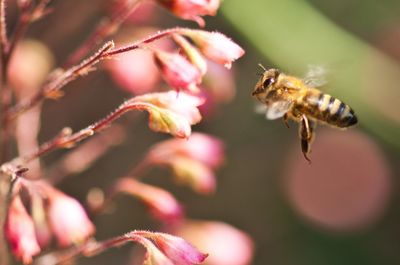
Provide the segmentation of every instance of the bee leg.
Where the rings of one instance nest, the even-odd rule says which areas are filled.
[[[310,148],[311,142],[313,138],[315,125],[315,122],[308,119],[306,115],[302,114],[301,119],[299,130],[299,135],[301,140],[301,144],[302,152],[306,160],[310,163],[311,163],[311,161],[308,156],[308,153],[309,155],[311,149]]]
[[[288,119],[288,115],[286,112],[283,117],[284,124],[285,124],[287,128],[289,128]]]

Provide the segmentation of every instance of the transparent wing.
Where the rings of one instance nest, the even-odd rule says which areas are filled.
[[[257,102],[254,107],[254,111],[258,114],[265,114],[267,110],[267,108],[266,104],[261,103]]]
[[[270,103],[266,108],[266,118],[270,120],[272,120],[277,119],[282,117],[288,112],[292,105],[292,102],[290,101],[277,101]]]
[[[312,87],[319,87],[323,86],[327,83],[326,76],[328,72],[327,68],[323,66],[317,65],[308,65],[308,70],[303,80],[307,86]]]

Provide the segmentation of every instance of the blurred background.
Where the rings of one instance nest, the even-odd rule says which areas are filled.
[[[244,231],[254,240],[254,258],[249,264],[303,265],[316,264],[336,265],[365,264],[400,264],[400,201],[399,190],[400,158],[400,1],[348,0],[297,0],[225,0],[217,17],[206,17],[206,29],[219,31],[229,36],[246,50],[246,55],[233,65],[233,73],[236,90],[226,90],[227,102],[214,107],[206,113],[205,118],[194,130],[211,134],[223,140],[226,147],[226,163],[217,173],[218,185],[215,193],[208,196],[199,195],[184,187],[174,185],[167,170],[155,168],[146,173],[146,182],[169,189],[184,204],[189,218],[224,221]],[[310,64],[327,68],[327,84],[322,90],[342,100],[353,107],[359,118],[359,126],[345,131],[319,126],[312,148],[310,166],[302,156],[295,122],[287,129],[282,121],[269,121],[254,111],[255,101],[250,94],[258,78],[258,62],[267,67],[275,67],[293,75],[304,76]],[[41,122],[40,143],[50,138],[66,126],[77,130],[104,116],[132,94],[123,81],[115,77],[107,64],[103,64],[101,69],[68,85],[65,96],[58,101],[45,101]],[[116,178],[126,174],[134,163],[138,163],[151,145],[170,136],[151,132],[148,128],[146,114],[132,115],[124,119],[129,124],[125,142],[114,147],[89,169],[80,174],[65,179],[58,185],[63,191],[84,201],[87,193],[92,187],[106,188]],[[54,11],[47,18],[35,24],[28,33],[29,38],[40,41],[53,55],[53,65],[61,65],[97,23],[98,19],[109,12],[109,0],[66,1],[58,0],[53,3]],[[158,224],[146,215],[142,205],[131,198],[120,196],[115,203],[112,213],[96,216],[97,239],[105,239],[135,229],[159,229]],[[197,27],[194,23],[179,20],[160,8],[152,6],[133,15],[114,39],[132,42],[137,39],[139,27],[167,28],[178,25]],[[123,264],[131,259],[131,246],[126,246],[89,259],[80,259],[79,264]],[[56,161],[64,155],[65,151],[58,151],[45,158],[46,165]],[[231,82],[229,78],[221,73],[221,82]]]

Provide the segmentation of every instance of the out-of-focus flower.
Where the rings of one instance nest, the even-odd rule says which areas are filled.
[[[242,48],[230,39],[221,33],[217,32],[211,32],[200,30],[182,29],[179,33],[188,37],[193,40],[193,41],[203,54],[209,59],[213,61],[223,65],[229,69],[231,66],[232,62],[241,57],[245,52]]]
[[[209,253],[209,256],[205,262],[205,264],[212,265],[244,265],[251,264],[254,250],[253,242],[248,235],[234,227],[225,223],[213,221],[199,221],[189,220],[178,227],[174,228],[173,233],[186,239],[199,248]]]
[[[201,133],[193,133],[188,140],[174,139],[166,140],[151,147],[146,159],[147,162],[152,164],[165,165],[171,168],[176,177],[177,181],[191,186],[195,191],[203,193],[209,193],[215,190],[216,183],[215,178],[214,169],[218,168],[224,161],[223,143],[217,138]]]
[[[67,246],[73,244],[78,244],[83,242],[95,233],[95,227],[89,219],[84,209],[78,201],[49,186],[46,189],[47,193],[46,194],[48,198],[48,205],[47,214],[51,228],[60,246]]]
[[[123,89],[135,95],[139,95],[153,91],[157,89],[158,85],[161,80],[161,76],[156,65],[154,63],[154,57],[150,51],[139,49],[134,50],[134,51],[127,53],[112,60],[105,61],[106,68],[110,73],[113,80]],[[132,39],[142,39],[147,37],[160,29],[153,27],[141,27],[133,29],[128,28],[120,32],[116,37],[116,42],[122,45],[127,45],[132,42]],[[157,41],[157,47],[166,51],[171,50],[173,43],[170,39],[166,38]]]
[[[202,76],[200,70],[197,68],[183,56],[177,53],[166,52],[159,50],[155,50],[153,54],[156,63],[159,67],[162,75],[164,79],[169,85],[177,90],[198,91],[197,85],[201,82],[201,78]]]
[[[208,254],[204,254],[200,252],[192,245],[183,239],[179,237],[164,233],[153,232],[143,231],[134,231],[135,236],[140,236],[151,240],[155,245],[168,259],[172,261],[172,264],[187,265],[198,264],[203,262],[207,258]]]
[[[136,95],[147,93],[153,90],[160,80],[160,76],[159,72],[157,68],[154,64],[152,54],[147,51],[142,50],[138,50],[126,54],[122,57],[117,59],[107,61],[107,67],[110,71],[113,79],[120,87],[129,92]]]
[[[32,257],[40,252],[40,248],[36,239],[33,220],[28,214],[26,210],[19,197],[20,196],[16,196],[10,204],[9,211],[8,211],[4,227],[4,232],[11,249],[15,257],[20,260],[25,264],[30,264],[32,261]]]
[[[221,140],[213,136],[202,133],[194,132],[188,140],[176,139],[171,139],[165,140],[154,145],[150,149],[148,156],[149,160],[159,161],[170,158],[172,156],[177,155],[181,155],[201,162],[213,168],[219,167],[223,162],[225,158],[224,153],[224,146]]]
[[[202,115],[207,116],[213,113],[220,103],[227,103],[231,101],[235,96],[236,92],[236,87],[234,79],[234,75],[233,70],[227,69],[221,65],[211,61],[207,61],[207,66],[208,70],[206,75],[203,78],[202,84],[200,86],[201,90],[201,94],[206,98],[205,102],[200,108]]]
[[[154,217],[162,221],[167,222],[173,222],[179,220],[183,217],[183,211],[181,206],[178,202],[174,197],[174,196],[165,190],[146,184],[142,183],[130,178],[120,178],[117,182],[113,187],[113,193],[122,192],[135,196],[147,205],[150,211]]]
[[[19,98],[31,96],[44,81],[47,75],[51,69],[54,63],[53,55],[43,43],[35,40],[23,40],[16,48],[11,59],[8,74],[9,81],[12,87],[16,89],[17,95]]]
[[[51,241],[52,237],[52,233],[48,224],[48,222],[44,205],[44,200],[38,194],[34,193],[33,193],[31,197],[31,212],[35,228],[36,237],[39,244],[42,248],[46,247]]]
[[[198,68],[202,76],[207,72],[207,65],[206,61],[201,54],[198,49],[191,44],[187,39],[182,36],[178,34],[174,34],[173,37],[175,41],[179,46],[190,62],[197,68]]]
[[[50,51],[43,43],[36,40],[23,40],[16,46],[11,58],[8,70],[8,78],[10,85],[15,91],[17,101],[24,100],[33,96],[44,82],[53,65],[54,61],[53,55]],[[38,148],[37,145],[37,136],[40,126],[40,106],[35,106],[23,115],[19,116],[16,122],[15,135],[19,154],[24,155]],[[31,178],[36,178],[40,173],[40,169],[39,160],[29,162],[30,174]]]
[[[170,166],[175,176],[175,179],[180,183],[189,185],[193,190],[200,193],[207,194],[211,193],[215,190],[216,186],[216,178],[214,172],[208,167],[204,164],[196,160],[181,156],[174,156],[170,159],[163,162],[169,166]]]
[[[110,2],[108,6],[106,7],[110,17],[111,16],[116,13],[121,13],[121,9],[125,9],[132,5],[132,2],[137,2],[133,4],[134,6],[133,12],[127,17],[124,23],[129,24],[139,25],[147,24],[151,21],[155,20],[157,16],[155,13],[155,4],[151,1],[142,1],[138,2],[134,0],[115,0]]]
[[[178,93],[174,91],[168,91],[170,92],[158,93],[151,93],[136,97],[128,103],[133,105],[136,104],[138,108],[141,108],[149,112],[150,116],[149,121],[149,126],[152,130],[156,131],[169,133],[176,137],[185,138],[189,137],[191,133],[191,125],[198,123],[201,119],[200,113],[197,107],[203,103],[203,99],[196,96],[186,94],[182,92]]]
[[[196,21],[200,27],[204,27],[205,23],[201,16],[208,15],[215,15],[220,4],[220,0],[157,0],[159,3],[168,9],[174,14],[179,17],[183,19]]]

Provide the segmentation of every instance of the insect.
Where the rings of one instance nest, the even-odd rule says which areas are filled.
[[[322,92],[318,89],[309,85],[302,79],[282,73],[276,69],[266,69],[260,65],[264,72],[258,81],[252,93],[259,101],[265,104],[266,110],[266,118],[272,120],[277,119],[282,117],[287,127],[289,118],[299,123],[299,135],[301,142],[302,153],[307,161],[311,162],[308,156],[310,152],[310,147],[315,135],[315,130],[317,122],[330,125],[337,128],[346,128],[355,125],[358,121],[351,107],[340,100]]]

